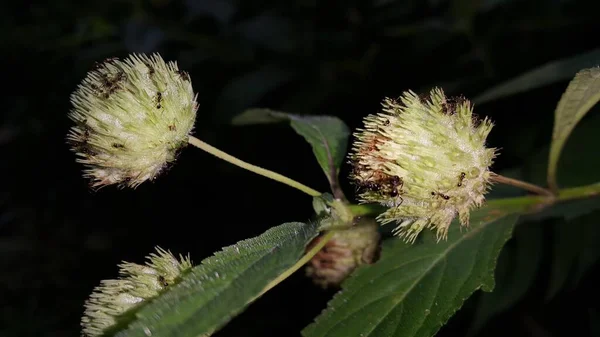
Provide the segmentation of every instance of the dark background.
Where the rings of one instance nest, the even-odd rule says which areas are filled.
[[[135,190],[110,187],[92,193],[64,139],[71,123],[67,118],[70,94],[96,62],[109,57],[125,57],[132,52],[159,52],[167,60],[177,60],[180,68],[189,72],[200,103],[194,135],[240,158],[281,173],[325,192],[329,184],[312,155],[311,148],[286,125],[232,127],[228,121],[247,107],[265,107],[296,113],[337,115],[353,129],[359,126],[363,116],[376,111],[383,96],[397,96],[404,90],[424,91],[440,85],[450,94],[472,97],[492,86],[552,60],[574,56],[598,48],[600,1],[516,0],[454,1],[433,0],[309,1],[162,0],[148,1],[12,1],[0,14],[4,82],[0,136],[2,186],[0,190],[0,336],[77,336],[85,299],[101,279],[115,278],[120,260],[139,262],[157,245],[179,253],[189,252],[196,263],[222,247],[256,235],[286,221],[307,221],[312,215],[310,198],[290,188],[242,170],[191,147],[184,150],[173,167],[154,182],[143,184]],[[489,139],[489,145],[503,148],[493,168],[497,171],[522,166],[550,140],[554,107],[567,84],[565,80],[479,106],[476,113],[490,116],[497,123]],[[592,271],[576,288],[544,304],[533,287],[525,298],[486,325],[480,335],[554,336],[591,333],[589,309],[595,306],[597,277]],[[333,291],[323,291],[298,272],[234,320],[215,336],[295,336],[324,308]],[[464,335],[475,306],[472,300],[438,336]],[[353,190],[345,178],[349,167],[343,166],[341,177],[345,191],[351,196]],[[538,279],[544,282],[544,268]]]

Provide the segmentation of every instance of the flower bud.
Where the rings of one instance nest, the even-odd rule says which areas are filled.
[[[364,121],[364,128],[355,134],[356,139],[350,156],[353,169],[350,177],[360,190],[360,202],[377,202],[390,208],[377,218],[383,223],[397,222],[395,233],[412,242],[424,228],[436,229],[438,240],[447,237],[448,227],[457,214],[461,224],[468,227],[470,210],[482,205],[490,184],[490,169],[496,150],[485,146],[486,138],[494,124],[486,118],[481,121],[473,115],[471,103],[463,97],[447,98],[441,89],[436,88],[431,91],[429,97],[421,98],[411,91],[405,92],[399,100],[385,98],[382,104],[383,108],[380,113],[367,116]]]
[[[167,164],[174,161],[178,150],[187,144],[189,135],[193,128],[197,107],[196,100],[188,73],[179,70],[175,62],[166,63],[157,53],[151,56],[133,54],[123,61],[116,59],[108,59],[89,72],[86,77],[71,96],[73,108],[68,116],[77,124],[71,128],[67,138],[78,157],[77,161],[84,164],[87,168],[84,172],[85,177],[91,178],[93,187],[101,187],[112,184],[117,184],[134,188],[146,180],[152,180],[164,169]]]
[[[306,269],[306,274],[313,279],[314,283],[324,288],[331,286],[338,286],[359,266],[365,264],[372,264],[379,258],[379,252],[380,236],[377,223],[371,219],[363,218],[355,226],[342,230],[336,230],[334,235],[325,245],[309,262]],[[317,237],[307,248],[308,251],[313,246],[318,243],[321,237]]]
[[[167,287],[177,282],[181,275],[191,269],[192,265],[189,257],[182,257],[178,260],[169,252],[157,247],[157,254],[153,253],[148,256],[148,262],[144,265],[125,262],[119,266],[120,279],[114,280],[102,280],[100,286],[96,287],[85,304],[85,311],[81,321],[84,335],[89,337],[101,335],[117,323],[118,316],[146,301],[156,296]]]

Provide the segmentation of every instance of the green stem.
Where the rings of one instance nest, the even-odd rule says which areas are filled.
[[[495,200],[502,200],[505,204],[520,205],[526,205],[534,210],[536,205],[544,208],[555,204],[561,202],[578,199],[600,196],[600,183],[596,183],[589,185],[576,187],[559,190],[557,195],[550,198],[546,195],[541,196],[537,195],[510,198],[494,199]],[[350,205],[348,206],[354,216],[372,216],[377,215],[385,211],[384,207],[378,204],[362,204],[360,205]],[[542,208],[537,208],[537,210],[541,210]]]
[[[600,196],[600,183],[596,183],[589,185],[576,187],[559,190],[557,199],[560,201],[564,201],[591,197]]]
[[[513,186],[535,193],[540,195],[544,195],[549,197],[553,197],[555,196],[552,191],[549,190],[536,185],[519,180],[507,177],[497,174],[491,174],[491,180],[497,182]]]
[[[316,245],[311,248],[298,262],[278,276],[278,277],[270,282],[262,291],[257,297],[261,296],[265,293],[284,280],[304,265],[314,257],[327,243],[331,239],[335,233],[334,231],[329,231],[324,234]]]
[[[189,136],[189,143],[223,160],[257,174],[282,183],[297,189],[313,197],[320,196],[321,193],[309,187],[287,177],[277,173],[243,161],[216,148],[193,136]]]
[[[387,208],[378,204],[361,204],[359,205],[348,205],[348,207],[351,211],[354,216],[364,216],[376,214],[379,214],[385,211]]]

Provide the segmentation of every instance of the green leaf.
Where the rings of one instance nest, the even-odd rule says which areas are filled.
[[[480,288],[490,292],[494,287],[493,274],[497,258],[505,242],[509,239],[518,216],[512,213],[521,211],[523,206],[510,200],[490,202],[485,208],[472,212],[471,227],[463,232],[455,221],[451,227],[448,240],[437,243],[429,231],[423,242],[411,246],[398,239],[388,240],[384,243],[381,260],[374,265],[362,267],[343,284],[343,288],[330,302],[327,309],[310,325],[302,331],[304,337],[403,336],[433,336],[473,292]]]
[[[234,245],[226,247],[221,251],[202,261],[200,265],[195,267],[175,286],[134,313],[133,321],[124,329],[114,334],[119,337],[142,336],[169,336],[188,337],[207,336],[223,326],[234,316],[240,312],[262,292],[269,282],[296,263],[304,253],[305,247],[317,234],[316,224],[287,223],[268,230],[258,237],[241,241]]]
[[[548,173],[548,181],[551,187],[557,188],[556,175],[556,171],[559,158],[567,139],[575,126],[584,116],[600,99],[600,68],[591,68],[580,71],[570,83],[558,104],[555,113],[555,120],[549,160]]]
[[[589,52],[571,57],[552,61],[546,64],[524,73],[516,78],[506,81],[487,90],[472,100],[476,104],[480,104],[501,98],[541,87],[547,85],[570,79],[581,69],[598,65],[600,57],[600,49],[596,49]]]
[[[561,154],[561,158],[558,164],[557,176],[561,183],[561,188],[580,186],[594,183],[600,181],[600,171],[597,170],[597,166],[600,165],[600,156],[598,156],[598,130],[600,127],[600,114],[593,114],[588,116],[584,122],[578,125],[577,130],[568,139]],[[540,185],[547,183],[547,172],[549,164],[550,150],[550,146],[546,146],[537,150],[528,160],[524,169],[524,180]]]
[[[312,145],[313,152],[330,183],[334,192],[339,189],[338,174],[343,160],[346,154],[348,139],[350,132],[345,123],[337,117],[329,116],[308,116],[291,114],[267,109],[249,109],[234,118],[231,122],[235,125],[242,125],[272,123],[284,121],[290,121],[292,128],[308,142]]]
[[[492,293],[482,293],[478,300],[477,308],[468,335],[472,336],[478,332],[490,318],[514,306],[527,292],[535,280],[543,254],[543,233],[541,225],[529,223],[517,227],[514,237],[503,250],[498,261],[498,266],[495,273],[496,277],[496,287]]]
[[[600,259],[600,245],[597,244],[600,242],[600,227],[599,223],[600,215],[600,211],[596,211],[596,212],[580,217],[567,224],[569,226],[581,226],[581,239],[579,243],[580,249],[577,259],[575,269],[573,273],[573,286],[576,286],[585,275]]]
[[[600,156],[598,156],[598,128],[600,128],[600,115],[595,114],[590,116],[577,127],[577,131],[570,136],[565,146],[558,165],[557,175],[562,187],[572,187],[586,185],[600,181],[600,172],[597,168],[600,164]],[[600,208],[600,196],[559,203],[540,212],[527,215],[527,219],[532,221],[555,217],[562,217],[568,220],[588,213]],[[523,180],[543,186],[546,182],[549,153],[549,146],[537,151],[528,161],[523,169],[524,173]]]

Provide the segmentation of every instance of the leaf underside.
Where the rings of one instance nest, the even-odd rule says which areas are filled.
[[[241,125],[274,123],[284,121],[289,121],[292,128],[308,142],[312,146],[313,152],[317,160],[331,184],[337,184],[337,177],[341,165],[346,153],[348,139],[350,132],[348,128],[343,121],[336,117],[330,116],[314,116],[298,115],[281,112],[268,109],[249,109],[234,118],[232,122],[235,125]]]
[[[596,49],[591,51],[571,57],[566,58],[553,61],[524,73],[514,78],[499,84],[485,91],[473,99],[474,104],[481,104],[498,99],[562,81],[570,79],[581,69],[596,66],[600,57],[600,49]]]
[[[512,307],[527,293],[536,278],[543,252],[543,236],[542,225],[535,223],[530,223],[517,227],[514,234],[512,245],[504,248],[501,253],[495,273],[497,287],[492,292],[484,293],[479,297],[477,307],[467,336],[474,336],[485,324],[490,318]]]
[[[457,223],[453,223],[447,241],[436,242],[432,235],[427,235],[424,241],[411,246],[398,239],[385,241],[381,261],[373,265],[364,267],[344,283],[343,288],[330,302],[327,309],[310,325],[302,331],[304,337],[338,337],[433,336],[473,292],[479,289],[490,291],[494,288],[494,270],[500,250],[510,237],[518,216],[518,206],[504,205],[500,201],[489,203],[487,207],[472,213],[470,229],[462,231]]]
[[[556,170],[561,152],[569,136],[577,124],[585,115],[600,99],[600,68],[596,67],[583,70],[577,73],[573,80],[569,84],[556,108],[554,126],[548,166],[548,179],[550,184],[556,186]]]
[[[180,282],[135,313],[134,321],[114,335],[119,337],[142,336],[169,336],[188,337],[207,336],[220,328],[258,296],[268,283],[297,262],[302,255],[308,242],[318,234],[315,224],[287,223],[270,229],[258,237],[241,241],[234,245],[226,247],[212,256],[202,261],[200,265],[193,268]]]

